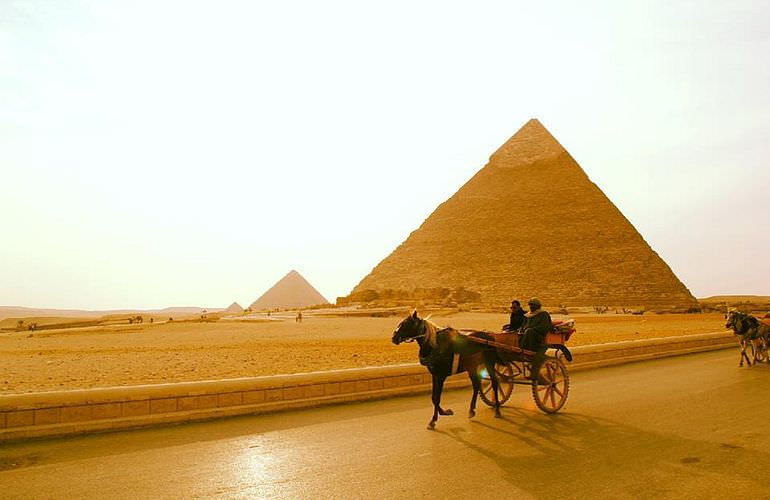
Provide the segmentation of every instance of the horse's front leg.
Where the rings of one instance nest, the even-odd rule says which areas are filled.
[[[443,392],[443,386],[447,377],[442,377],[439,379],[438,398],[438,414],[444,416],[450,416],[455,414],[450,408],[444,409],[440,406],[440,402],[441,396]]]
[[[743,350],[745,359],[748,366],[751,367],[753,363],[752,362],[751,358],[748,356],[747,349],[749,345],[752,341],[750,340],[746,340],[745,342],[744,340],[744,345]]]
[[[432,430],[435,429],[436,422],[438,418],[438,403],[439,399],[438,390],[438,378],[435,374],[432,377],[432,399],[434,410],[433,415],[427,426],[428,430]]]
[[[445,378],[434,374],[432,378],[432,399],[434,407],[434,413],[427,427],[430,430],[434,430],[439,415],[451,415],[454,413],[450,410],[445,410],[441,409],[440,404],[441,395]]]

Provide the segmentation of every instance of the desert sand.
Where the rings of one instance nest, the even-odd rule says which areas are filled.
[[[303,323],[297,323],[291,318],[267,322],[180,322],[161,324],[123,325],[71,329],[11,332],[0,333],[0,393],[20,393],[41,391],[245,377],[417,362],[416,345],[393,345],[389,338],[401,317],[372,318],[317,317],[306,313]],[[725,330],[721,314],[663,315],[647,314],[643,316],[586,314],[575,316],[577,332],[569,344],[573,346],[626,340],[705,333]],[[439,324],[456,327],[495,330],[508,321],[505,314],[481,313],[458,313],[433,319]]]

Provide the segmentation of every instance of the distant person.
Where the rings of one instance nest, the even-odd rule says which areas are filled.
[[[521,340],[520,347],[527,350],[536,352],[532,365],[531,374],[532,379],[538,374],[540,367],[545,359],[546,344],[545,341],[545,335],[552,330],[553,326],[549,313],[542,309],[542,304],[538,298],[534,297],[527,301],[531,311],[526,315],[526,320],[523,326],[523,336]]]
[[[303,318],[302,315],[301,311],[298,311],[297,315],[295,319],[296,322],[301,323]]]
[[[520,329],[524,323],[526,319],[526,315],[525,311],[521,307],[519,300],[512,300],[510,309],[511,311],[510,316],[509,323],[503,326],[503,330],[509,332],[514,332]]]

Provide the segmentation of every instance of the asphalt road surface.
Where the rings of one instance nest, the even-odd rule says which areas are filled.
[[[439,419],[436,432],[425,430],[431,411],[428,395],[143,430],[5,445],[0,445],[0,497],[9,498],[399,498],[770,498],[770,365],[738,369],[738,350],[725,350],[573,374],[570,398],[560,414],[545,416],[534,407],[528,388],[518,386],[499,420],[484,406],[473,420],[466,418],[470,389],[449,391],[444,400],[457,414]]]

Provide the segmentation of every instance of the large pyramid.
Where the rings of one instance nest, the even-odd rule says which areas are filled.
[[[502,305],[514,298],[537,296],[547,304],[575,306],[602,305],[689,306],[698,304],[689,291],[623,215],[590,179],[572,157],[536,119],[528,122],[490,157],[490,161],[449,199],[443,203],[398,247],[354,288],[352,295],[372,290],[380,292],[388,289],[407,294],[418,288],[463,288],[480,294],[481,302]]]
[[[252,310],[271,309],[279,308],[284,309],[305,307],[329,303],[326,299],[306,280],[296,271],[292,270],[249,306]]]

